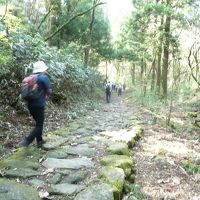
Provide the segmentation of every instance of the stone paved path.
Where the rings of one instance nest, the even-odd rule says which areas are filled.
[[[133,146],[136,140],[141,135],[142,130],[136,117],[132,110],[131,106],[127,104],[128,99],[115,97],[110,104],[102,103],[98,110],[88,112],[85,116],[70,123],[67,127],[48,133],[45,137],[47,144],[45,144],[45,150],[36,149],[35,147],[21,148],[0,162],[0,170],[1,174],[0,183],[0,200],[37,200],[42,199],[65,200],[69,199],[82,200],[103,200],[136,199],[132,197],[125,196],[122,191],[126,182],[133,173],[134,167],[129,147]]]

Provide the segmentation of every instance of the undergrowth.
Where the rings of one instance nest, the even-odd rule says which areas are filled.
[[[198,123],[200,119],[198,112],[200,107],[200,103],[198,94],[195,89],[193,90],[187,88],[190,86],[185,86],[183,85],[181,89],[174,91],[170,93],[170,88],[167,99],[160,98],[160,96],[153,91],[147,90],[145,96],[143,90],[139,87],[134,87],[132,94],[134,101],[139,102],[152,116],[152,123],[158,123],[163,126],[169,129],[173,132],[179,136],[187,137],[191,139],[200,139],[200,135],[196,133],[199,131],[200,127]]]
[[[198,174],[200,174],[200,166],[194,163],[194,161],[190,160],[185,160],[181,162],[181,165],[189,175]]]
[[[145,198],[143,194],[142,194],[140,190],[135,184],[131,184],[130,186],[130,190],[131,190],[130,194],[133,194],[136,199],[139,200],[144,200]]]

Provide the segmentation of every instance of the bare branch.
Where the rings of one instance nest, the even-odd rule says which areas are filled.
[[[198,54],[200,50],[200,46],[199,46],[194,55],[192,56],[194,56],[194,60],[195,60],[197,68],[199,68],[199,65]]]
[[[52,9],[51,5],[50,4],[48,11],[41,21],[38,27],[37,26],[37,30],[38,32],[41,26],[44,22],[50,13],[51,13]]]
[[[193,72],[192,67],[191,60],[192,50],[194,46],[194,43],[190,49],[188,57],[188,64],[191,70],[191,74],[193,78],[198,85],[199,86],[200,86],[200,82],[198,80],[195,76]]]
[[[47,41],[53,37],[65,27],[65,26],[78,17],[79,17],[87,13],[91,10],[100,5],[104,4],[106,3],[101,2],[99,3],[98,3],[93,6],[87,10],[83,12],[79,13],[76,15],[72,17],[65,23],[61,26],[54,32],[49,36],[44,40]]]

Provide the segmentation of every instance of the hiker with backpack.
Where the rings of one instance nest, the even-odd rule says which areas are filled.
[[[45,142],[42,137],[43,128],[44,120],[44,112],[46,104],[46,100],[47,96],[51,94],[52,91],[50,82],[48,77],[45,73],[48,68],[46,64],[42,61],[38,61],[33,64],[33,73],[22,81],[22,98],[27,102],[27,106],[30,113],[34,120],[35,120],[36,124],[35,126],[28,136],[18,144],[19,147],[23,147],[22,146],[26,147],[36,139],[38,149],[39,148],[41,148]]]
[[[118,87],[118,96],[122,96],[122,86],[121,83]]]
[[[110,103],[111,95],[111,86],[109,81],[107,84],[106,82],[105,88],[106,98],[106,102],[109,103]]]

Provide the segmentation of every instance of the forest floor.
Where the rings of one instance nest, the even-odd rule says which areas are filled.
[[[129,93],[119,98],[115,93],[110,104],[103,102],[100,104],[99,108],[92,111],[88,111],[81,119],[77,119],[72,131],[72,135],[69,135],[64,145],[72,146],[84,147],[80,145],[86,144],[90,147],[94,147],[96,153],[92,152],[90,148],[82,151],[87,154],[95,164],[95,170],[90,170],[90,177],[95,178],[100,167],[98,163],[101,157],[105,155],[105,150],[109,142],[108,138],[104,139],[102,133],[106,131],[114,132],[129,127],[131,118],[136,118],[144,131],[141,138],[131,150],[131,155],[135,165],[135,187],[131,191],[137,199],[160,200],[200,200],[200,140],[200,133],[199,129],[195,129],[194,134],[187,128],[193,126],[185,115],[186,111],[181,109],[173,109],[171,117],[172,120],[176,118],[180,125],[180,121],[189,121],[181,127],[187,127],[186,129],[179,129],[179,133],[175,128],[171,129],[163,125],[163,121],[139,104],[135,102]],[[50,127],[48,130],[61,128],[66,122],[65,115],[58,111],[59,117],[55,113],[48,119],[47,123]],[[6,141],[7,150],[10,144],[14,149],[16,144],[21,138],[23,134],[16,140],[12,139],[12,142]],[[59,152],[52,152],[52,149],[45,153],[51,156]],[[23,130],[29,130],[31,125],[24,124]],[[16,130],[21,131],[23,129],[16,126]],[[101,138],[99,142],[94,140]],[[67,147],[62,144],[62,148]],[[71,153],[70,158],[74,156]],[[29,119],[23,119],[28,121]]]
[[[183,128],[181,133],[178,133],[168,127],[162,125],[164,124],[159,122],[159,120],[156,121],[154,117],[149,112],[145,112],[143,108],[136,105],[135,110],[137,113],[140,120],[143,124],[144,133],[141,139],[137,144],[135,148],[136,176],[136,184],[144,195],[144,199],[153,200],[188,200],[186,199],[195,200],[200,200],[200,130],[196,129],[193,133]],[[184,122],[187,120],[185,110],[174,109],[171,117]],[[187,122],[189,127],[191,125]]]

